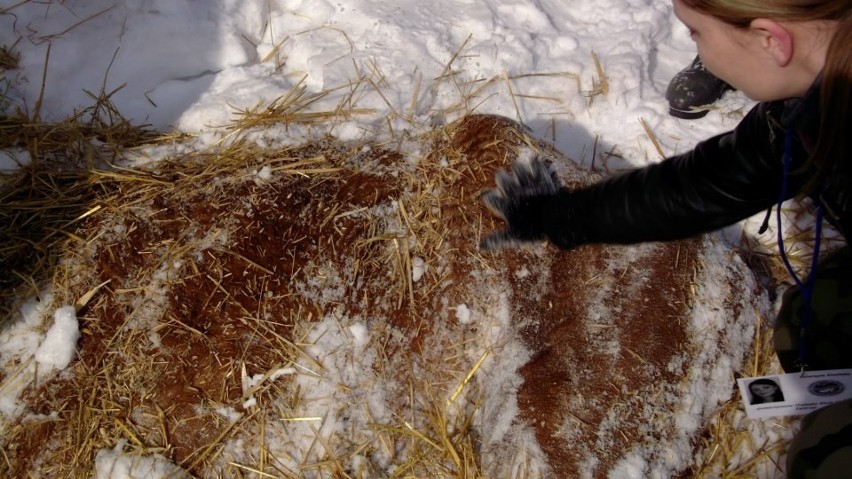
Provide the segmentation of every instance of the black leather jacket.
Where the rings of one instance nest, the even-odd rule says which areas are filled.
[[[816,172],[806,161],[819,131],[819,87],[817,82],[803,98],[784,102],[760,103],[752,109],[734,130],[701,142],[690,152],[669,158],[659,163],[612,177],[589,187],[564,192],[558,197],[544,203],[541,214],[545,234],[557,245],[570,247],[586,243],[628,243],[680,239],[715,230],[742,220],[776,205],[780,198],[784,173],[785,130],[792,128],[792,166],[789,176],[788,199],[800,193]],[[832,182],[821,196],[828,220],[848,239],[852,229],[852,208],[850,204],[850,178],[832,174]]]

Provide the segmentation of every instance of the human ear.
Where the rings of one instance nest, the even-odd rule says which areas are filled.
[[[754,20],[750,23],[750,30],[757,35],[761,46],[772,58],[780,68],[788,65],[792,59],[794,49],[793,42],[793,38],[789,30],[779,23],[768,19],[759,18]]]

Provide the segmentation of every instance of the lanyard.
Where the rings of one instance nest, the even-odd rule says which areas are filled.
[[[810,273],[803,284],[790,263],[785,250],[784,245],[781,217],[781,205],[787,197],[789,186],[789,175],[792,163],[792,136],[791,129],[787,128],[785,138],[785,147],[783,161],[783,176],[781,193],[776,210],[777,230],[777,239],[780,255],[788,272],[799,289],[804,303],[800,326],[799,349],[798,363],[803,372],[807,367],[808,353],[806,335],[812,313],[811,305],[820,248],[824,210],[820,197],[817,195],[815,201],[817,209],[814,236],[814,245]]]

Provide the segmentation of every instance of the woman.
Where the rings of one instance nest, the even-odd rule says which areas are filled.
[[[498,172],[497,186],[482,197],[493,213],[507,221],[507,228],[483,239],[483,249],[497,249],[522,243],[548,240],[568,250],[586,243],[628,243],[680,239],[721,228],[771,208],[794,196],[811,196],[818,208],[815,230],[818,238],[823,215],[845,238],[847,245],[818,267],[813,265],[809,278],[800,282],[786,296],[776,325],[775,346],[783,367],[788,371],[852,368],[852,257],[848,243],[852,228],[852,53],[852,0],[673,0],[675,14],[689,29],[703,64],[711,73],[758,102],[734,130],[703,141],[689,152],[578,190],[564,190],[551,170],[539,160],[513,165],[512,173]],[[805,470],[835,478],[819,468],[837,463],[835,454],[848,455],[852,442],[852,402],[843,402],[813,413],[832,419],[819,421],[806,418],[788,457],[788,477],[801,477]],[[852,457],[839,457],[844,467],[852,467]],[[832,441],[819,442],[825,435],[832,435]]]
[[[765,378],[762,378],[752,381],[748,385],[748,389],[751,396],[750,404],[754,405],[759,404],[779,402],[784,402],[784,397],[782,391],[776,382],[770,379]]]

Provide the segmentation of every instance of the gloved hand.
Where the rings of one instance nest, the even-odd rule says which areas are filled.
[[[507,222],[508,228],[486,236],[480,243],[480,248],[484,250],[494,250],[517,246],[524,243],[541,241],[548,238],[544,226],[547,221],[545,205],[562,190],[562,184],[555,172],[548,163],[534,157],[528,161],[517,160],[513,163],[511,174],[501,169],[496,176],[496,188],[486,191],[482,196],[484,202],[491,212]]]

